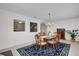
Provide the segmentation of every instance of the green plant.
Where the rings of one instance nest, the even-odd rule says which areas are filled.
[[[67,30],[67,33],[70,34],[72,40],[75,40],[75,38],[78,34],[78,30],[74,30],[70,31],[72,30]]]

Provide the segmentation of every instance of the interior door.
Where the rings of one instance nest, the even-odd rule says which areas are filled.
[[[60,36],[60,39],[64,39],[65,41],[65,29],[63,28],[57,28],[57,32]]]

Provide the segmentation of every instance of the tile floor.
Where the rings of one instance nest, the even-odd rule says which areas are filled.
[[[68,40],[61,40],[61,42],[71,44],[70,51],[69,52],[69,56],[79,56],[79,51],[78,53],[79,49],[79,42],[75,41],[77,42],[73,42]],[[20,56],[20,55],[17,51],[17,50],[15,49],[20,48],[24,46],[26,46],[26,44],[22,44],[24,45],[20,45],[6,49],[2,50],[4,51],[11,50],[13,54],[13,56]],[[0,52],[2,52],[1,50]]]

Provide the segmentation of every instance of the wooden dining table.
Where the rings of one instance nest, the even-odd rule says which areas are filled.
[[[46,39],[48,44],[51,44],[54,49],[54,44],[57,42],[55,42],[53,37],[51,37],[51,41],[49,37],[50,36],[40,36],[41,40],[41,41],[45,41],[43,40]]]
[[[41,39],[47,38],[48,40],[48,36],[40,36]]]

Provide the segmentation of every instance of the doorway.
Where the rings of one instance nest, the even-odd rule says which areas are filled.
[[[43,21],[40,25],[40,30],[43,34],[43,32],[46,33],[47,33],[47,26]]]
[[[60,40],[61,39],[65,40],[65,29],[63,28],[57,28],[57,34],[58,32],[60,36]]]

